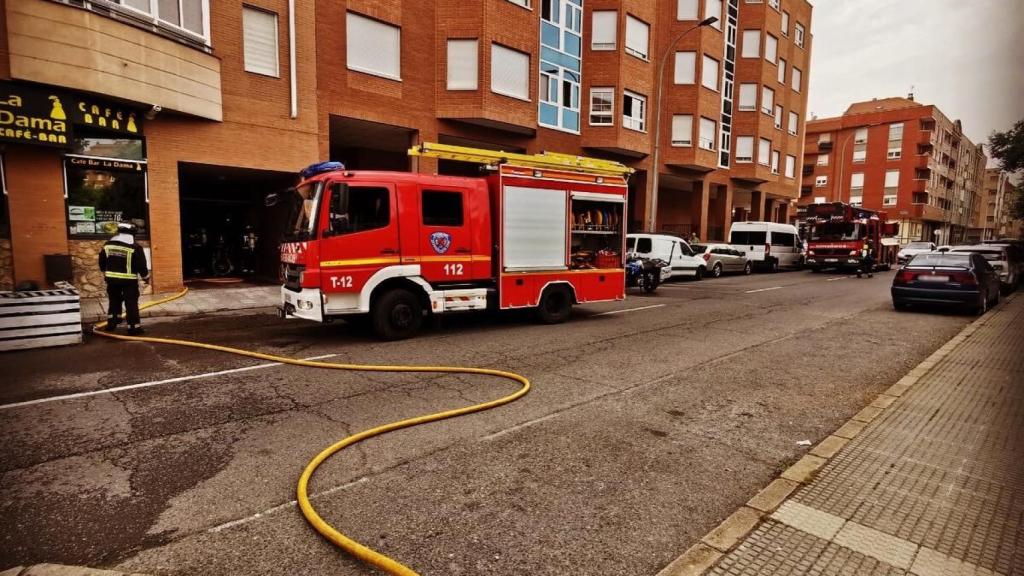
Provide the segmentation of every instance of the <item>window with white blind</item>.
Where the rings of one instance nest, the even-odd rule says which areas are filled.
[[[740,111],[755,111],[757,108],[757,84],[740,84],[739,95],[739,102],[738,106]]]
[[[279,78],[278,18],[275,13],[243,6],[243,44],[244,66],[245,71]]]
[[[693,115],[673,115],[672,122],[672,129],[671,142],[673,146],[684,147],[688,147],[692,146],[693,127]]]
[[[597,126],[614,124],[614,105],[615,93],[614,88],[606,87],[608,88],[591,88],[590,93],[590,124]]]
[[[594,11],[592,23],[592,50],[614,50],[617,45],[617,27],[618,19],[616,11]]]
[[[795,23],[795,33],[794,43],[799,47],[804,47],[804,39],[805,31],[804,27],[799,23]]]
[[[736,139],[735,162],[738,163],[753,163],[753,156],[754,138],[750,136],[738,136]]]
[[[771,153],[771,164],[770,166],[772,174],[779,174],[780,152],[777,150],[773,150]]]
[[[774,113],[774,127],[781,130],[782,126],[784,111],[783,106],[776,103]]]
[[[347,68],[353,70],[400,81],[401,32],[400,28],[351,12],[346,13]]]
[[[788,132],[793,135],[797,135],[799,126],[799,114],[791,111],[789,114],[788,123]]]
[[[782,11],[781,18],[781,31],[782,35],[788,37],[789,35],[789,31],[790,15],[787,11]]]
[[[447,90],[476,90],[478,86],[478,39],[449,39],[447,43]]]
[[[828,175],[821,175],[816,177],[815,186],[818,187],[826,187],[828,183]]]
[[[785,86],[786,80],[785,81],[787,61],[781,57],[778,62],[777,76],[777,80],[781,85]]]
[[[863,189],[864,185],[864,173],[852,173],[851,176],[851,194],[862,194]]]
[[[769,165],[771,148],[771,141],[760,137],[758,145],[758,163],[764,165]]]
[[[853,195],[851,194],[850,198],[850,202],[851,206],[858,207],[862,206],[863,200],[863,195]]]
[[[792,79],[792,87],[794,91],[800,92],[802,88],[802,71],[794,66],[791,73]]]
[[[702,66],[702,85],[707,88],[717,91],[719,87],[719,61],[707,55],[703,55]]]
[[[524,100],[529,100],[529,78],[530,58],[528,54],[514,50],[498,44],[492,43],[491,48],[491,92]]]
[[[855,131],[854,141],[853,162],[864,162],[866,159],[868,132],[867,128],[860,128]]]
[[[821,204],[826,202],[826,197],[824,196],[815,196],[814,199],[814,203]]]
[[[643,132],[646,128],[646,97],[629,91],[624,91],[623,96],[623,126],[630,129]]]
[[[900,170],[896,169],[886,171],[885,176],[884,186],[886,194],[895,194],[899,186],[900,174]]]
[[[674,84],[694,84],[696,73],[696,52],[676,52],[674,66]]]
[[[775,91],[767,86],[763,86],[762,89],[761,111],[765,114],[769,115],[773,115],[774,109],[774,101]]]
[[[778,39],[774,36],[770,34],[766,34],[765,41],[765,60],[775,63],[778,57]]]
[[[828,154],[819,154],[817,157],[817,165],[824,166],[828,166],[829,162],[829,158]]]
[[[887,158],[892,160],[901,158],[902,152],[903,131],[904,127],[904,123],[894,123],[889,126],[889,138],[888,143]]]
[[[868,128],[859,128],[855,130],[854,141],[855,144],[859,144],[866,143],[868,138]]]
[[[744,30],[742,33],[742,47],[741,56],[744,58],[758,58],[760,55],[760,46],[761,30]]]
[[[786,155],[785,175],[786,177],[792,179],[795,177],[795,173],[796,157],[792,155]]]
[[[627,15],[626,22],[626,33],[625,46],[626,52],[645,60],[648,59],[649,41],[649,25],[631,15]]]
[[[717,125],[716,121],[701,116],[700,123],[700,128],[699,147],[708,150],[715,150],[715,137],[717,129]]]
[[[705,0],[705,11],[704,18],[706,19],[712,17],[717,18],[717,21],[710,26],[721,30],[722,22],[722,7],[723,5],[722,0]]]
[[[898,201],[898,194],[887,194],[883,196],[883,206],[895,206]],[[964,207],[960,207],[961,213],[962,213]]]
[[[677,0],[677,20],[697,20],[699,16],[698,15],[699,0]]]

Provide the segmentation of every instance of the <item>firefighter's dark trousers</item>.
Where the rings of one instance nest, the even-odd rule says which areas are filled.
[[[139,286],[137,281],[119,281],[107,280],[107,293],[109,302],[108,309],[108,321],[111,326],[115,326],[120,323],[120,318],[122,311],[122,305],[125,309],[128,326],[136,326],[140,325],[139,304]]]

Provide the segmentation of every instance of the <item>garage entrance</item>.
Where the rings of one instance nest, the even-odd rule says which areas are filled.
[[[288,213],[279,207],[265,207],[264,199],[268,193],[282,191],[296,184],[299,178],[293,173],[187,163],[179,163],[179,189],[182,243],[183,273],[186,280],[198,281],[195,287],[235,285],[240,282],[275,283],[279,281],[279,245],[287,229]]]

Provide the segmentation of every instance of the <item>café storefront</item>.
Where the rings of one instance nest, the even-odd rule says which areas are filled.
[[[32,84],[0,81],[0,174],[4,175],[0,230],[0,290],[19,285],[44,287],[61,280],[72,282],[85,296],[103,291],[103,280],[96,266],[99,248],[115,232],[119,222],[130,222],[138,226],[140,244],[148,245],[150,223],[146,149],[141,112],[131,106],[81,93]]]

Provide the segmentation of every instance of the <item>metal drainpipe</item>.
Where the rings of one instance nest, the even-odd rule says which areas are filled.
[[[296,59],[296,51],[295,0],[289,0],[288,4],[289,16],[288,14],[289,36],[289,69],[290,91],[290,118],[294,119],[298,117],[297,82]]]

